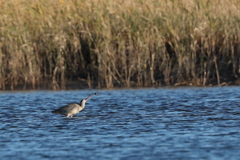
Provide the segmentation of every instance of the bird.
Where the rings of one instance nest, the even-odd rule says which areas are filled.
[[[72,116],[78,113],[82,110],[84,109],[86,101],[90,99],[93,96],[98,94],[96,93],[95,93],[93,94],[82,100],[81,100],[79,104],[77,103],[72,103],[59,108],[60,109],[53,110],[52,113],[64,115],[68,118],[69,117],[74,117]]]

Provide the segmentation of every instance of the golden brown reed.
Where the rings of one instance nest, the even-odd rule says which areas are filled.
[[[112,1],[104,0],[17,0],[0,1],[0,8],[0,82],[0,89],[5,89],[7,85],[12,89],[19,85],[25,88],[30,84],[33,89],[38,88],[43,85],[48,88],[57,89],[64,89],[67,83],[72,80],[86,81],[90,88],[97,82],[97,86],[110,88],[117,86],[129,87],[136,86],[185,85],[207,85],[215,80],[219,86],[223,81],[233,81],[237,79],[240,73],[240,49],[239,40],[240,4],[238,0],[223,1],[219,0],[135,0],[116,0]]]

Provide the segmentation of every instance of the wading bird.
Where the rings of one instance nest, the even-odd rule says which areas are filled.
[[[91,95],[85,99],[81,100],[79,104],[77,103],[75,103],[69,104],[53,111],[52,112],[52,113],[65,115],[67,118],[70,117],[71,117],[79,112],[84,109],[86,101],[90,99],[93,96],[98,94],[96,93],[95,93]]]

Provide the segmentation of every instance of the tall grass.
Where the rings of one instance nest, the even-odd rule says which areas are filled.
[[[187,85],[208,85],[216,81],[219,86],[224,82],[236,83],[240,74],[240,31],[240,4],[238,0],[221,1],[217,0],[160,0],[137,0],[133,1],[119,0],[112,1],[104,0],[37,0],[33,1],[25,0],[14,0],[4,1],[0,0],[0,89],[4,89],[8,86],[13,90],[16,86],[29,87],[34,89],[42,87],[56,89],[65,89],[66,85],[71,81],[77,80],[78,87],[85,83],[89,87],[99,86],[109,88],[119,86],[127,87],[136,86],[153,86],[186,84]]]

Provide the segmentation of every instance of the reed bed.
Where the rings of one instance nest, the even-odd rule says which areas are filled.
[[[204,86],[216,83],[217,85],[226,84],[238,84],[238,78],[240,74],[240,2],[236,0],[223,1],[219,0],[133,0],[116,0],[112,1],[104,0],[37,0],[33,1],[27,0],[10,0],[6,1],[0,0],[0,8],[0,89],[4,90],[8,88],[14,89],[18,86],[35,89],[42,87],[56,89],[65,89],[70,82],[75,81],[78,88],[85,84],[89,87],[109,88],[116,87],[131,87],[173,85],[185,85]]]

